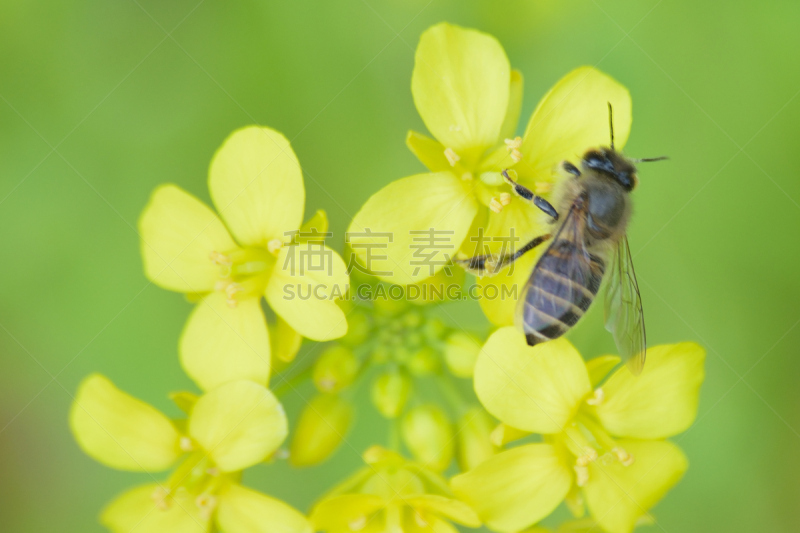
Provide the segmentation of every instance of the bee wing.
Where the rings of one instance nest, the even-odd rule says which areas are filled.
[[[582,205],[574,202],[551,244],[540,258],[524,289],[518,305],[517,314],[518,324],[526,334],[535,336],[538,343],[558,337],[564,333],[579,320],[590,304],[594,294],[599,288],[602,274],[593,263],[592,257],[586,248],[584,240],[586,217]]]
[[[605,298],[605,327],[613,336],[622,359],[626,363],[633,374],[637,375],[641,373],[645,362],[646,352],[646,337],[641,297],[636,278],[628,243],[627,236],[623,236],[617,247],[616,256],[612,265]]]

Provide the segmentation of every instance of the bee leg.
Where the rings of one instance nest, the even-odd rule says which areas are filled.
[[[515,193],[522,198],[531,202],[537,207],[555,220],[559,220],[559,215],[555,208],[545,199],[537,195],[529,189],[519,184],[509,177],[507,170],[503,170],[501,173],[506,181],[512,188]]]
[[[526,253],[552,237],[549,233],[537,237],[528,242],[513,254],[491,254],[481,255],[466,259],[454,259],[454,262],[459,265],[467,271],[479,277],[491,276],[510,265],[519,258]]]
[[[562,164],[562,168],[567,172],[577,177],[581,177],[581,173],[579,169],[573,164],[565,160]]]

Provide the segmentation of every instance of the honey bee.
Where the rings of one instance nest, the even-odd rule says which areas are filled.
[[[622,358],[635,375],[641,372],[646,358],[646,336],[641,297],[636,278],[626,232],[631,213],[631,193],[638,184],[636,163],[662,160],[667,158],[629,159],[614,149],[613,110],[609,102],[610,147],[590,148],[583,156],[578,167],[566,161],[560,165],[571,177],[564,183],[558,210],[546,200],[513,180],[505,169],[502,174],[517,196],[529,201],[552,218],[552,222],[557,225],[553,235],[548,234],[537,237],[512,254],[483,255],[457,261],[465,268],[479,276],[491,275],[508,266],[525,253],[553,238],[551,244],[538,260],[519,298],[516,321],[531,346],[560,337],[578,322],[594,300],[607,273],[605,304],[605,326],[612,334]]]

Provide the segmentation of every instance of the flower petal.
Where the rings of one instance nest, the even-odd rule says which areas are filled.
[[[421,162],[432,172],[450,171],[451,165],[445,155],[445,147],[438,141],[415,131],[409,131],[406,138],[406,144],[409,149],[417,158]]]
[[[233,132],[225,141],[212,160],[209,177],[209,189],[216,208],[240,244],[266,246],[268,242],[274,239],[286,240],[285,232],[297,230],[302,224],[305,194],[300,165],[287,139],[280,133],[269,128],[251,126]]]
[[[287,420],[282,406],[271,392],[263,386],[249,381],[238,381],[225,384],[207,393],[198,400],[189,419],[189,435],[201,445],[220,469],[225,472],[237,471],[260,462],[277,449],[287,436]]]
[[[494,37],[475,30],[463,28],[445,23],[440,23],[423,32],[416,51],[414,68],[412,76],[412,92],[417,109],[429,130],[441,143],[457,152],[473,149],[480,151],[496,144],[505,118],[509,97],[510,66],[503,48]]]
[[[350,523],[366,517],[385,506],[385,502],[380,496],[372,494],[345,494],[324,499],[315,505],[311,513],[311,520],[316,530],[321,531],[335,531],[349,529]]]
[[[100,518],[100,522],[114,533],[206,533],[209,528],[208,520],[203,518],[200,510],[188,494],[176,493],[167,510],[156,507],[152,496],[159,488],[159,484],[149,484],[132,489],[122,494],[109,504],[103,511]]]
[[[454,477],[451,483],[456,494],[474,508],[482,520],[492,529],[498,531],[518,531],[548,516],[561,502],[569,490],[572,480],[569,468],[565,465],[552,445],[546,444],[530,444],[508,450],[492,457],[471,471]]]
[[[192,313],[181,336],[179,349],[182,366],[189,376],[204,390],[210,390],[227,382],[244,379],[266,385],[270,372],[270,344],[266,321],[258,298],[240,300],[235,308],[228,307],[225,294],[215,291],[205,296]]]
[[[615,367],[617,367],[621,361],[620,356],[610,355],[603,355],[590,360],[586,363],[592,385],[594,388],[601,383]]]
[[[537,433],[550,434],[558,433],[572,417],[582,398],[591,391],[588,375],[584,363],[576,349],[566,339],[558,339],[531,347],[527,345],[523,335],[510,326],[494,332],[486,342],[476,364],[474,386],[479,399],[489,412],[503,422],[513,427]]]
[[[348,287],[348,278],[346,265],[338,253],[326,247],[317,249],[303,245],[295,245],[282,248],[277,259],[277,264],[265,291],[266,298],[273,310],[296,331],[304,337],[319,341],[327,341],[343,336],[347,331],[347,324],[345,315],[335,301],[345,296]]]
[[[433,275],[445,265],[464,241],[478,208],[477,203],[469,189],[469,184],[449,172],[409,176],[391,183],[372,196],[355,216],[348,230],[348,242],[360,263],[386,281],[404,285],[421,281]]]
[[[302,344],[302,336],[295,330],[284,320],[278,316],[274,324],[270,326],[270,336],[272,355],[281,362],[286,363],[292,362],[296,356]]]
[[[110,380],[100,374],[93,374],[82,380],[71,408],[69,420],[71,429],[78,443],[85,452],[96,460],[113,468],[132,471],[159,471],[167,468],[180,456],[179,441],[180,435],[167,417],[158,410],[118,389]]]
[[[608,102],[613,105],[615,146],[618,151],[623,148],[629,135],[631,124],[631,99],[628,90],[614,79],[592,67],[584,66],[574,70],[562,78],[539,103],[528,124],[520,150],[523,155],[523,161],[514,167],[522,180],[528,182],[553,182],[552,170],[563,160],[569,160],[575,164],[587,149],[610,144]]]
[[[616,461],[606,465],[601,461],[596,461],[589,466],[589,480],[583,489],[590,512],[604,530],[610,533],[631,533],[638,518],[642,516],[664,496],[668,490],[678,482],[688,466],[686,458],[678,447],[667,441],[623,441],[618,444],[634,456],[634,463],[627,467]]]
[[[187,293],[193,293],[211,291],[220,276],[220,267],[210,260],[209,255],[214,251],[222,253],[236,249],[236,245],[220,219],[205,205],[193,196],[174,185],[162,185],[155,190],[140,217],[138,225],[141,238],[141,250],[146,276],[157,285],[170,290]]]
[[[622,368],[613,374],[603,386],[605,400],[597,406],[597,414],[602,424],[614,435],[645,439],[660,439],[680,433],[691,425],[697,413],[699,390],[704,378],[705,350],[696,343],[687,342],[671,345],[662,345],[647,349],[647,364],[639,377],[633,376],[626,368]]]
[[[413,496],[404,498],[404,502],[413,508],[432,512],[438,515],[445,517],[458,523],[470,527],[477,527],[481,525],[480,520],[476,513],[470,506],[463,502],[455,499],[433,494],[423,494],[425,495]]]
[[[517,70],[511,70],[509,98],[505,119],[501,128],[500,138],[503,139],[515,137],[516,133],[522,105],[524,82],[522,73]]]
[[[308,520],[298,511],[283,501],[276,499],[234,483],[232,483],[221,492],[217,509],[216,521],[223,533],[312,533],[312,528]]]

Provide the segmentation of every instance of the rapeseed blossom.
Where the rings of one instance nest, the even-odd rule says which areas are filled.
[[[602,357],[585,364],[576,349],[563,338],[529,348],[523,336],[510,327],[498,330],[488,340],[477,361],[475,372],[475,392],[488,411],[512,429],[544,435],[542,442],[517,446],[491,457],[470,472],[456,476],[451,483],[456,494],[472,505],[486,525],[497,531],[519,531],[546,517],[566,498],[570,508],[580,516],[584,505],[602,529],[611,533],[629,533],[640,518],[682,477],[688,462],[680,449],[665,439],[686,430],[696,417],[699,390],[704,378],[704,349],[691,342],[648,348],[648,364],[638,378],[623,367],[597,386],[619,359],[613,356]]]
[[[337,253],[324,245],[320,237],[304,242],[297,240],[303,217],[305,195],[301,169],[287,139],[274,129],[251,126],[233,132],[212,159],[209,174],[209,190],[219,216],[196,198],[175,185],[163,185],[155,190],[139,221],[143,262],[148,278],[161,287],[186,294],[199,302],[188,320],[180,341],[180,356],[184,369],[202,389],[207,390],[236,379],[247,379],[266,384],[270,373],[271,351],[270,334],[260,303],[263,296],[278,318],[273,333],[277,352],[285,359],[291,359],[299,346],[299,336],[321,341],[343,336],[347,329],[346,317],[334,300],[345,295],[348,282],[345,263]],[[326,232],[317,226],[315,235]]]
[[[372,196],[354,218],[349,229],[354,252],[365,262],[369,245],[382,247],[380,257],[373,255],[370,266],[382,279],[399,284],[415,283],[431,275],[431,269],[419,267],[424,258],[438,270],[448,263],[444,260],[435,262],[431,254],[468,257],[485,253],[507,252],[548,231],[547,219],[534,207],[516,197],[499,172],[512,167],[520,183],[549,199],[560,176],[556,169],[563,160],[579,157],[586,149],[609,142],[607,104],[614,105],[616,145],[621,148],[627,139],[631,122],[631,102],[627,89],[608,76],[591,67],[577,68],[557,83],[537,106],[522,137],[515,137],[524,84],[520,72],[512,70],[502,46],[492,35],[443,23],[424,31],[417,49],[412,80],[412,92],[417,109],[433,138],[411,131],[406,139],[409,148],[431,172],[398,179]],[[497,325],[513,324],[514,301],[481,299],[481,303],[489,319]],[[506,272],[479,283],[525,284]],[[528,276],[533,257],[526,258],[514,270]]]
[[[456,531],[450,521],[470,527],[480,526],[480,520],[470,507],[457,499],[440,475],[419,464],[409,461],[394,452],[375,446],[366,451],[363,456],[367,465],[324,497],[312,508],[311,521],[317,530],[332,533],[351,533],[355,532],[372,533],[401,533],[405,532],[422,533],[450,533]]]
[[[189,410],[188,420],[173,421],[151,406],[121,391],[103,376],[94,373],[81,383],[70,412],[70,425],[77,442],[86,453],[103,464],[117,469],[153,473],[178,465],[167,481],[142,485],[125,492],[106,507],[100,521],[114,533],[128,533],[135,530],[157,533],[192,532],[203,533],[212,531],[213,524],[227,533],[271,532],[312,533],[309,524],[302,514],[283,502],[242,486],[239,482],[242,470],[261,462],[275,452],[287,435],[287,420],[281,405],[267,388],[247,380],[233,381],[214,389],[195,399],[185,394],[181,396],[181,404]]]

